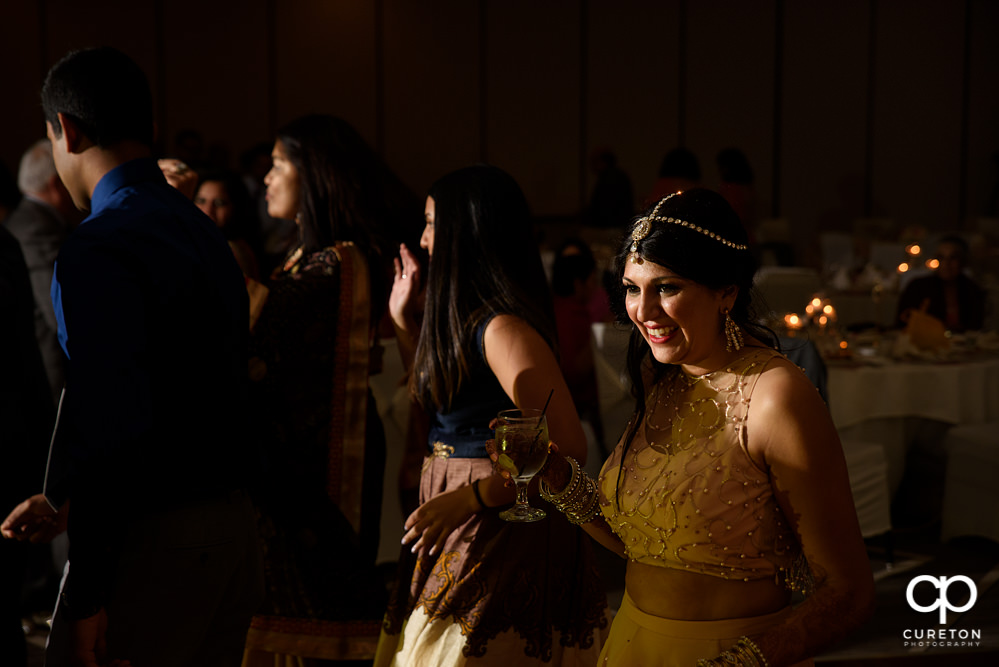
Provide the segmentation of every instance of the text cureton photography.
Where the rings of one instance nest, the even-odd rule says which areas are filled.
[[[939,627],[933,628],[906,628],[902,634],[904,647],[978,647],[981,643],[981,629],[947,628],[948,612],[952,612],[951,620],[958,615],[971,609],[977,600],[978,592],[974,581],[964,575],[935,577],[928,575],[913,577],[906,589],[906,599],[910,607],[916,611],[926,613],[938,611]],[[936,597],[928,604],[922,604],[928,594],[924,591],[917,597],[916,589],[936,589]],[[959,595],[957,604],[952,603],[949,592],[951,584],[956,583],[960,584],[956,590],[967,589],[954,595]]]

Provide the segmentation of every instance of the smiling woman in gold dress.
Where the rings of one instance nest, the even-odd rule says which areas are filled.
[[[755,323],[750,311],[755,263],[741,222],[721,195],[705,190],[693,190],[664,197],[635,221],[618,257],[621,308],[633,328],[627,360],[637,402],[632,421],[596,480],[588,479],[571,458],[553,455],[543,475],[542,493],[603,545],[628,559],[625,596],[601,655],[602,665],[808,665],[815,654],[861,624],[872,612],[873,583],[854,509],[842,449],[826,406],[805,375],[777,351],[773,334]],[[801,604],[791,606],[794,591],[806,596]]]

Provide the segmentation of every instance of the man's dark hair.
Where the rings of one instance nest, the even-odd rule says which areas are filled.
[[[43,112],[58,139],[62,133],[57,114],[62,113],[71,118],[88,138],[98,146],[106,148],[123,141],[132,140],[151,147],[153,142],[153,123],[152,98],[148,80],[139,66],[126,55],[111,47],[100,47],[70,52],[51,68],[46,77],[41,93]]]

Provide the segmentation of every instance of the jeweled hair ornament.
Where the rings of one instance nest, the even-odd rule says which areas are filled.
[[[639,219],[636,223],[631,235],[632,243],[630,247],[630,262],[635,263],[643,263],[638,250],[638,245],[649,233],[653,222],[661,222],[669,224],[676,224],[687,228],[705,235],[731,248],[738,250],[745,250],[749,247],[744,244],[738,244],[724,238],[716,233],[678,218],[661,216],[659,214],[660,207],[668,200],[683,192],[675,192],[665,197],[658,202],[650,214]]]

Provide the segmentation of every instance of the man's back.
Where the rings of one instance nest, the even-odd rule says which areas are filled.
[[[91,215],[70,237],[59,256],[53,294],[60,325],[60,338],[69,358],[63,420],[75,462],[97,475],[128,475],[116,482],[134,487],[154,503],[215,493],[241,485],[239,479],[225,479],[236,470],[234,434],[244,390],[248,305],[241,274],[224,239],[206,217],[165,182],[152,160],[135,160],[108,173],[95,190]]]

